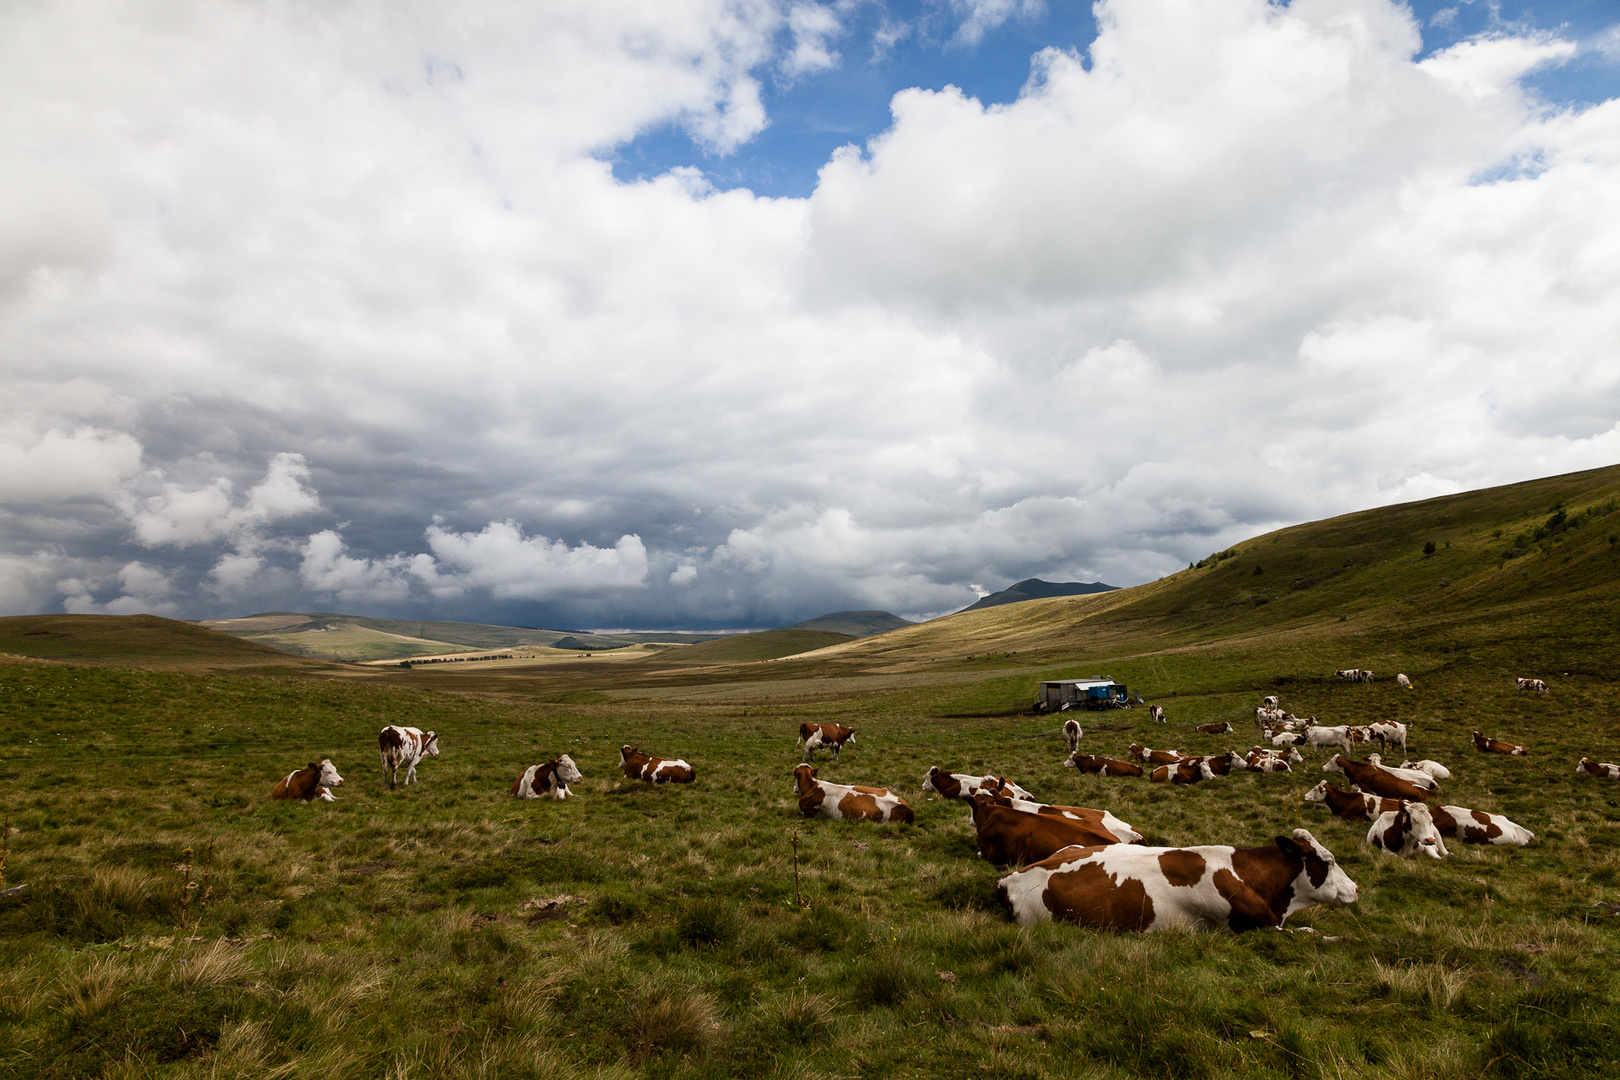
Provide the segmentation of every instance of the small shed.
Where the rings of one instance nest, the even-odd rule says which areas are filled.
[[[1039,696],[1035,705],[1038,712],[1064,711],[1078,708],[1101,709],[1124,706],[1127,701],[1127,688],[1109,677],[1099,676],[1089,678],[1043,681],[1039,685]]]

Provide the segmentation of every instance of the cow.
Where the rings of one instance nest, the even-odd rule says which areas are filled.
[[[1084,774],[1116,777],[1141,777],[1144,773],[1140,766],[1132,763],[1099,756],[1082,754],[1077,752],[1068,757],[1063,763],[1064,767],[1074,768]]]
[[[1228,722],[1221,722],[1219,723],[1210,723],[1199,725],[1195,729],[1202,734],[1225,734],[1233,731],[1232,725]]]
[[[1065,739],[1068,750],[1071,754],[1077,751],[1084,734],[1082,727],[1077,721],[1071,718],[1065,721],[1062,727],[1062,733]]]
[[[803,761],[810,762],[816,749],[826,749],[830,751],[831,759],[836,762],[844,745],[855,741],[855,730],[836,723],[824,724],[805,722],[800,725],[799,744],[803,746]]]
[[[1128,749],[1129,756],[1145,764],[1173,764],[1183,759],[1186,755],[1179,751],[1167,750],[1152,750],[1140,744],[1132,744]]]
[[[981,791],[1004,792],[1015,798],[1033,800],[1033,796],[1017,784],[1002,777],[947,773],[935,766],[930,769],[922,784],[923,791],[931,790],[945,798],[954,799],[970,799]]]
[[[1085,808],[1062,808],[1062,812],[1046,812],[1057,808],[1048,807],[1035,812],[1002,802],[982,793],[974,798],[974,822],[977,830],[979,858],[996,865],[1026,865],[1040,860],[1066,847],[1125,844],[1142,838],[1134,829],[1111,830],[1106,823],[1113,815]]]
[[[296,799],[307,802],[317,799],[329,802],[337,801],[329,788],[342,785],[344,781],[329,759],[322,759],[319,763],[311,762],[303,768],[290,773],[275,784],[270,794],[271,800]]]
[[[1424,804],[1403,801],[1397,810],[1381,813],[1373,823],[1367,835],[1367,842],[1377,848],[1404,858],[1409,858],[1422,853],[1438,860],[1449,855],[1428,807]]]
[[[582,780],[583,776],[569,755],[564,754],[549,762],[528,766],[511,787],[511,793],[515,798],[532,799],[549,796],[561,801],[573,794],[567,785]]]
[[[1343,669],[1335,672],[1336,677],[1342,680],[1355,682],[1360,681],[1361,671],[1358,669]]]
[[[1341,725],[1332,727],[1316,725],[1306,729],[1304,733],[1304,744],[1320,754],[1329,747],[1337,747],[1347,754],[1351,752],[1352,739],[1349,727]]]
[[[1347,776],[1352,783],[1370,793],[1386,798],[1414,801],[1426,801],[1428,791],[1381,768],[1364,762],[1358,762],[1338,754],[1323,766],[1323,772],[1337,772]]]
[[[1516,679],[1518,691],[1529,691],[1544,694],[1549,692],[1549,687],[1546,682],[1538,678],[1526,678],[1520,677]]]
[[[1400,768],[1421,771],[1438,780],[1446,780],[1452,778],[1449,770],[1438,762],[1428,759],[1418,761],[1403,761]]]
[[[1256,726],[1264,730],[1268,724],[1284,723],[1289,716],[1283,710],[1260,705],[1255,712]]]
[[[1173,764],[1160,765],[1148,775],[1151,782],[1169,782],[1176,785],[1192,784],[1207,779],[1214,779],[1216,774],[1203,758],[1190,758],[1181,760]]]
[[[1132,826],[1108,812],[1084,807],[1042,803],[1037,801],[1012,798],[1004,793],[985,793],[971,799],[970,820],[978,827],[980,809],[987,799],[990,804],[1005,807],[1025,813],[1059,817],[1088,824],[1100,828],[1120,842],[1139,843],[1144,836]]]
[[[1385,748],[1396,744],[1404,754],[1407,748],[1407,725],[1387,720],[1367,725],[1367,729],[1372,739]]]
[[[1244,930],[1280,926],[1297,910],[1320,903],[1346,905],[1356,902],[1359,890],[1330,853],[1305,829],[1296,829],[1291,837],[1277,837],[1273,845],[1250,849],[1221,846],[1158,848],[1119,845],[1097,848],[1070,848],[999,880],[996,892],[1009,916],[1022,926],[1053,919],[1113,931],[1149,931],[1180,928]]]
[[[795,785],[801,814],[806,817],[823,817],[835,820],[863,820],[910,823],[914,822],[914,813],[905,801],[885,788],[833,784],[816,779],[817,770],[809,764],[799,764],[794,771]]]
[[[382,764],[389,789],[395,789],[398,769],[403,766],[406,770],[404,782],[407,786],[416,781],[416,766],[427,756],[438,756],[440,751],[436,733],[431,731],[424,732],[417,728],[390,725],[381,729],[379,736],[379,748]]]
[[[1278,696],[1274,695],[1263,696],[1262,707],[1270,709],[1276,709],[1280,708],[1280,700]]]
[[[1303,795],[1305,802],[1325,805],[1334,816],[1354,821],[1373,821],[1383,812],[1398,809],[1401,800],[1382,798],[1362,792],[1358,789],[1348,791],[1334,786],[1326,779]]]
[[[1419,787],[1429,791],[1438,790],[1438,782],[1428,771],[1391,767],[1383,764],[1381,756],[1377,754],[1371,754],[1366,757],[1366,762],[1384,771],[1414,784]]]
[[[1503,816],[1456,806],[1446,805],[1432,808],[1432,818],[1443,837],[1460,839],[1466,843],[1473,843],[1524,847],[1536,839],[1535,834]]]
[[[1576,771],[1578,775],[1588,775],[1608,779],[1620,779],[1620,765],[1597,762],[1589,758],[1583,757],[1578,764]]]
[[[629,779],[638,779],[651,783],[690,783],[695,781],[695,769],[687,762],[680,759],[666,759],[648,755],[629,745],[623,745],[621,749],[620,768]]]
[[[1280,756],[1257,748],[1245,757],[1245,767],[1250,771],[1268,773],[1292,772],[1289,762]]]
[[[1510,743],[1486,736],[1475,730],[1472,734],[1472,740],[1475,747],[1480,753],[1496,753],[1513,756],[1524,756],[1527,752],[1524,746]]]
[[[1149,714],[1151,719],[1158,723],[1166,723],[1166,717],[1164,708],[1157,704],[1149,705]]]
[[[1395,679],[1397,685],[1404,689],[1411,690],[1413,685],[1409,677],[1403,673],[1398,673]]]
[[[1307,744],[1307,740],[1305,734],[1284,731],[1271,735],[1270,741],[1274,747],[1296,747]]]
[[[1304,759],[1297,749],[1290,747],[1285,750],[1275,749],[1258,746],[1253,746],[1244,756],[1249,757],[1261,754],[1276,757],[1290,764],[1297,764],[1302,763]]]

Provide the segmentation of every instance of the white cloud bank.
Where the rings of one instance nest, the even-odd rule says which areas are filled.
[[[1046,50],[1018,101],[989,107],[950,88],[898,94],[888,131],[832,156],[809,200],[716,191],[693,169],[625,185],[596,156],[662,123],[724,152],[764,129],[759,79],[829,69],[846,48],[840,5],[751,0],[479,5],[158,6],[83,2],[7,9],[0,25],[0,268],[0,604],[7,610],[158,610],[197,615],[322,606],[585,625],[774,624],[845,606],[939,613],[1025,575],[1140,582],[1265,528],[1360,507],[1620,461],[1620,102],[1552,110],[1521,89],[1525,73],[1570,58],[1576,46],[1547,35],[1494,33],[1424,59],[1409,11],[1387,0],[1114,0],[1097,5],[1100,34],[1085,57]],[[960,42],[1035,10],[1030,3],[956,3]]]

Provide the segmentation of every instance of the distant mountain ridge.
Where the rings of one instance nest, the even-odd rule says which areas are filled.
[[[1032,577],[1019,582],[1003,590],[984,597],[962,610],[971,611],[1029,600],[1066,596],[1083,595],[1111,591],[1116,591],[1117,587],[1098,582],[1089,583],[1071,582],[1055,583]]]
[[[916,625],[910,621],[883,610],[861,610],[829,613],[786,628],[796,630],[810,630],[842,634],[852,638],[866,638],[904,627]]]

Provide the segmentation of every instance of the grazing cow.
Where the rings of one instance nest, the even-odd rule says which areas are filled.
[[[818,749],[826,749],[830,751],[831,759],[836,762],[844,745],[855,741],[855,730],[836,723],[824,724],[805,722],[801,724],[799,742],[803,747],[803,759],[806,763],[812,759],[814,751]]]
[[[833,784],[816,780],[817,769],[807,764],[801,764],[793,770],[801,814],[806,817],[824,817],[835,820],[863,820],[910,823],[914,821],[914,813],[905,801],[885,788]]]
[[[1427,759],[1418,761],[1403,761],[1400,768],[1421,771],[1438,780],[1446,780],[1452,778],[1449,770],[1438,762]]]
[[[1250,771],[1266,773],[1292,772],[1291,766],[1285,759],[1269,751],[1257,748],[1245,756],[1245,767]]]
[[[1280,706],[1280,700],[1278,696],[1273,695],[1269,695],[1262,698],[1262,706],[1269,709],[1278,709]]]
[[[1404,689],[1409,690],[1413,688],[1412,683],[1409,677],[1403,673],[1398,673],[1395,679],[1396,683]]]
[[[1132,744],[1128,749],[1129,756],[1143,763],[1152,764],[1173,764],[1182,760],[1186,755],[1179,751],[1167,750],[1152,750],[1140,744]]]
[[[1395,776],[1408,781],[1425,790],[1433,791],[1438,789],[1438,782],[1431,774],[1424,770],[1391,767],[1383,764],[1381,756],[1377,754],[1369,754],[1366,759],[1367,763]]]
[[[1352,783],[1368,792],[1387,798],[1426,802],[1427,790],[1371,764],[1355,761],[1339,754],[1323,766],[1323,772],[1337,772],[1347,776]]]
[[[1359,890],[1330,853],[1304,829],[1296,829],[1291,838],[1277,837],[1273,845],[1251,849],[1217,846],[1154,848],[1119,845],[1099,848],[1070,848],[999,880],[996,892],[1009,916],[1022,926],[1050,920],[1076,923],[1090,928],[1119,931],[1146,931],[1179,928],[1246,930],[1263,927],[1280,927],[1291,913],[1320,902],[1343,906],[1356,902]]]
[[[1192,784],[1207,779],[1214,779],[1216,775],[1206,760],[1199,758],[1190,758],[1181,760],[1173,764],[1165,764],[1154,769],[1149,775],[1150,782],[1169,782],[1176,785]]]
[[[1125,844],[1141,839],[1141,834],[1120,822],[1109,813],[1078,807],[1047,807],[1034,811],[997,801],[982,793],[974,798],[974,822],[978,835],[979,857],[997,865],[1025,865],[1042,859],[1065,847]],[[1116,828],[1107,827],[1110,820]]]
[[[1233,731],[1232,725],[1228,722],[1221,722],[1198,725],[1196,729],[1199,733],[1206,734],[1221,734],[1228,733]]]
[[[1149,713],[1152,720],[1158,723],[1166,723],[1166,718],[1164,709],[1158,704],[1149,705]]]
[[[1347,754],[1351,752],[1352,740],[1350,728],[1343,725],[1338,726],[1311,726],[1304,731],[1304,743],[1319,754],[1329,747],[1337,747]]]
[[[1093,755],[1087,755],[1076,752],[1068,757],[1062,764],[1066,767],[1074,768],[1085,774],[1115,777],[1141,777],[1144,773],[1140,766],[1132,763]]]
[[[1407,748],[1407,725],[1387,720],[1366,726],[1372,740],[1386,748],[1392,745],[1398,746],[1404,754]]]
[[[515,798],[532,799],[548,796],[561,800],[573,794],[567,785],[582,780],[582,775],[569,755],[564,754],[549,762],[529,766],[512,785],[511,793]]]
[[[1360,681],[1361,671],[1358,669],[1343,669],[1335,672],[1336,677],[1342,680],[1349,681]]]
[[[682,759],[666,759],[648,755],[629,745],[621,746],[621,769],[628,778],[641,780],[651,783],[690,783],[695,781],[695,769]]]
[[[993,793],[1003,792],[1012,797],[1034,801],[1034,797],[1019,785],[1002,777],[947,773],[935,766],[931,768],[921,786],[924,791],[931,790],[945,798],[956,799],[970,799],[981,791]]]
[[[1513,756],[1524,756],[1527,752],[1524,746],[1499,740],[1484,735],[1478,731],[1474,731],[1471,737],[1477,750],[1482,753],[1495,753]]]
[[[1539,678],[1525,678],[1521,677],[1516,679],[1518,691],[1530,691],[1544,694],[1549,692],[1548,684]]]
[[[379,748],[382,764],[389,789],[395,789],[398,769],[402,766],[406,769],[404,783],[408,785],[416,781],[416,765],[426,756],[438,756],[440,751],[435,731],[422,732],[419,728],[390,725],[383,728],[379,735]]]
[[[1462,807],[1446,805],[1432,809],[1433,820],[1443,837],[1460,839],[1466,843],[1488,844],[1524,847],[1536,839],[1535,834],[1501,815],[1491,814]]]
[[[342,785],[344,781],[329,759],[322,759],[319,763],[311,762],[303,768],[290,773],[273,786],[270,797],[275,800],[296,799],[308,802],[318,799],[329,802],[336,802],[330,787]]]
[[[1377,848],[1404,858],[1410,858],[1420,852],[1438,860],[1449,855],[1429,809],[1425,804],[1402,801],[1398,810],[1381,813],[1373,823],[1367,835],[1367,842]]]
[[[1583,774],[1606,779],[1620,779],[1620,765],[1598,762],[1584,756],[1577,765],[1577,774]]]
[[[1337,817],[1355,821],[1373,821],[1383,812],[1399,809],[1401,800],[1382,798],[1356,790],[1347,791],[1334,786],[1325,779],[1303,795],[1306,802],[1324,805]]]
[[[1062,733],[1065,739],[1069,753],[1073,753],[1077,751],[1084,734],[1081,726],[1075,719],[1067,719],[1062,726]]]

